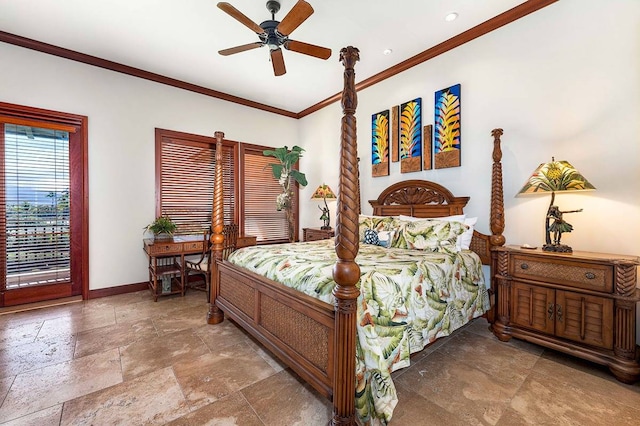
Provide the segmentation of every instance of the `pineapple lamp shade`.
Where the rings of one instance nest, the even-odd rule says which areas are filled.
[[[572,248],[560,243],[562,233],[573,231],[573,226],[562,218],[565,213],[581,212],[582,209],[562,211],[555,204],[555,192],[595,190],[595,188],[584,176],[567,161],[556,161],[553,157],[551,162],[540,164],[517,194],[540,194],[551,193],[551,201],[545,219],[545,243],[543,247],[543,251],[572,252]]]
[[[322,212],[320,219],[323,220],[323,225],[320,229],[326,230],[330,230],[331,228],[329,224],[330,222],[330,212],[327,205],[327,199],[336,199],[336,196],[329,186],[323,183],[317,188],[311,197],[312,200],[324,200],[324,207],[318,206],[318,207]]]

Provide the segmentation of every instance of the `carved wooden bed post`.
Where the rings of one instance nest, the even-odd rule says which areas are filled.
[[[505,245],[505,238],[502,234],[505,226],[504,215],[504,202],[501,159],[502,155],[500,138],[503,133],[503,129],[495,128],[491,133],[494,138],[492,175],[490,209],[490,226],[491,230],[490,243],[492,247]],[[491,252],[491,285],[492,293],[498,290],[498,283],[494,282],[494,277],[498,269],[496,252]],[[495,295],[491,293],[492,301],[492,308],[487,314],[487,321],[492,324],[495,320]]]
[[[359,248],[358,226],[359,186],[355,109],[357,105],[354,65],[359,59],[359,50],[350,46],[341,50],[340,59],[344,66],[344,89],[342,95],[343,116],[341,130],[341,143],[340,174],[336,228],[335,249],[338,259],[333,269],[333,277],[336,283],[333,293],[335,297],[335,355],[333,407],[333,416],[330,425],[355,425],[355,368],[356,346],[356,304],[359,291],[356,285],[360,277],[360,268],[355,261]]]
[[[223,164],[222,153],[223,149],[222,144],[224,133],[220,131],[216,131],[214,135],[216,139],[216,147],[215,156],[216,162],[213,201],[212,218],[212,233],[210,238],[212,254],[209,266],[210,270],[209,309],[206,321],[210,324],[216,324],[224,321],[224,313],[216,306],[215,302],[218,290],[217,261],[222,259],[224,237],[222,233],[224,224],[223,186]]]

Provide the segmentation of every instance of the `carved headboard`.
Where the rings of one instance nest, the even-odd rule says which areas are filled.
[[[466,197],[455,197],[448,189],[434,182],[423,180],[408,180],[394,184],[383,190],[377,199],[369,201],[373,208],[373,215],[382,216],[395,216],[404,215],[422,218],[433,218],[463,214],[463,210],[470,198]],[[491,245],[489,241],[489,236],[475,231],[470,248],[479,255],[484,264],[491,264]]]

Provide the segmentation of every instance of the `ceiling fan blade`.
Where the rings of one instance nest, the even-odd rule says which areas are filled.
[[[316,57],[322,59],[328,59],[332,53],[331,49],[306,43],[293,40],[288,40],[284,45],[286,49],[296,52]]]
[[[280,48],[271,50],[271,59],[275,76],[279,76],[284,75],[286,71],[282,50]]]
[[[238,53],[256,48],[262,47],[264,44],[261,42],[253,42],[255,43],[251,43],[230,48],[222,50],[221,49],[218,53],[221,55],[226,56]]]
[[[299,0],[278,25],[276,29],[281,35],[289,35],[302,23],[310,16],[314,13],[312,6],[304,0]]]
[[[261,34],[266,33],[261,27],[230,4],[226,2],[218,2],[217,7],[256,33]]]

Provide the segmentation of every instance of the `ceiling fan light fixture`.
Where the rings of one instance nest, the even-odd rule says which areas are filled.
[[[280,9],[280,2],[276,0],[271,0],[266,3],[267,8],[271,14],[271,20],[264,21],[259,25],[230,4],[226,2],[218,2],[217,7],[242,24],[253,31],[258,37],[260,41],[221,50],[217,53],[226,56],[231,55],[267,45],[270,51],[270,56],[274,71],[274,75],[279,76],[287,73],[281,48],[325,60],[331,56],[331,49],[289,39],[289,35],[308,18],[315,12],[306,0],[298,0],[292,8],[280,22],[276,20],[275,15]]]

